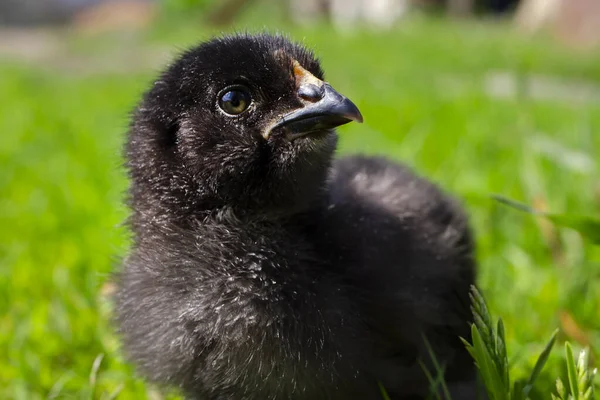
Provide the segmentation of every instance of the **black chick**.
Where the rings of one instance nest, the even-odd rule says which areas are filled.
[[[386,388],[392,399],[425,399],[429,393],[429,384],[418,361],[430,362],[423,338],[427,338],[446,371],[446,379],[455,400],[475,398],[475,369],[458,336],[468,337],[468,290],[474,279],[473,245],[465,216],[457,204],[430,183],[414,175],[408,168],[382,159],[358,156],[332,161],[337,139],[333,127],[363,119],[355,105],[324,82],[320,63],[307,49],[276,35],[239,35],[215,39],[186,52],[166,70],[147,93],[135,113],[126,150],[131,181],[130,200],[134,245],[119,277],[117,319],[127,355],[149,380],[182,389],[190,397],[201,399],[381,399],[379,383]]]

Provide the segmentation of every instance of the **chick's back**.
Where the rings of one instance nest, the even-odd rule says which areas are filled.
[[[408,167],[380,157],[350,156],[334,161],[328,189],[329,203],[323,219],[325,226],[314,231],[322,237],[314,242],[323,244],[321,251],[327,252],[331,263],[346,276],[348,284],[353,288],[365,322],[375,337],[372,342],[378,343],[374,374],[399,394],[411,391],[409,386],[414,385],[416,392],[427,386],[418,361],[431,362],[422,337],[430,343],[438,359],[443,360],[450,366],[445,375],[450,384],[456,382],[456,392],[465,399],[475,396],[474,386],[469,386],[468,392],[461,391],[462,383],[475,380],[473,363],[458,337],[468,337],[470,316],[468,292],[475,279],[474,245],[467,218],[457,201],[444,193],[433,183],[418,176]]]

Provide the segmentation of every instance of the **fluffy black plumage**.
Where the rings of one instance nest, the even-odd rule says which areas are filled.
[[[474,366],[458,337],[468,337],[468,290],[474,279],[473,244],[465,216],[455,201],[407,168],[380,158],[357,156],[331,161],[337,142],[332,127],[361,117],[352,104],[323,82],[323,72],[313,54],[281,37],[240,35],[211,40],[185,53],[154,83],[135,112],[126,150],[131,181],[130,198],[134,244],[118,278],[117,319],[127,355],[150,381],[179,387],[193,399],[380,399],[379,380],[394,399],[424,399],[430,387],[417,360],[429,361],[421,335],[426,336],[446,369],[446,379],[455,399],[475,399]]]

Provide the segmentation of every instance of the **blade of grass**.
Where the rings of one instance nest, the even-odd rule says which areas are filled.
[[[381,382],[379,381],[378,380],[378,384],[383,400],[391,400],[385,388]]]
[[[600,220],[596,218],[588,216],[557,214],[544,214],[544,216],[557,225],[576,230],[585,237],[595,244],[600,245]]]
[[[546,363],[548,359],[555,342],[558,332],[557,328],[553,333],[549,341],[546,345],[544,349],[540,354],[532,372],[528,380],[523,389],[523,397],[526,399],[533,387],[534,382],[535,382]]]
[[[497,366],[498,362],[495,352],[495,336],[491,319],[486,303],[483,297],[476,287],[472,285],[470,294],[469,294],[471,302],[471,309],[475,325],[481,337],[482,341],[488,348],[489,353]]]
[[[115,400],[119,395],[124,388],[125,387],[124,384],[121,383],[110,393],[106,400]]]
[[[441,400],[441,397],[437,389],[439,385],[439,380],[438,382],[439,376],[435,378],[434,379],[431,373],[425,364],[421,361],[419,361],[419,364],[427,378],[429,382],[430,386],[430,390],[429,395],[433,395],[439,400]]]
[[[504,390],[504,386],[496,368],[495,364],[476,326],[472,324],[472,335],[473,345],[476,356],[476,361],[480,371],[490,398],[494,400],[504,400],[508,399],[508,393]]]
[[[518,210],[531,214],[545,217],[556,225],[572,229],[577,231],[586,238],[596,245],[600,245],[600,219],[596,217],[583,215],[554,214],[540,211],[520,202],[510,199],[500,195],[492,195],[492,198],[500,203]]]
[[[538,215],[542,213],[523,203],[513,200],[501,195],[494,194],[490,196],[498,202],[502,204],[524,212],[531,214]]]
[[[460,338],[460,339],[467,349],[467,350],[473,359],[476,360],[476,356],[475,351],[472,345],[465,339],[461,337]]]
[[[102,363],[104,357],[104,353],[100,353],[94,360],[92,366],[89,377],[89,381],[91,392],[90,399],[94,399],[96,396],[97,383],[97,379],[98,373]]]
[[[430,343],[424,335],[423,340],[429,354],[430,358],[437,373],[437,379],[446,399],[450,400],[451,398],[450,394],[445,381],[444,376],[445,368],[442,366],[440,364]]]
[[[561,379],[557,377],[556,384],[557,398],[567,400],[568,398],[568,394],[566,389]]]
[[[577,383],[577,373],[572,348],[569,342],[566,342],[565,345],[566,360],[567,366],[567,370],[569,385],[571,392],[571,394],[574,400],[579,400],[579,393]]]
[[[577,381],[578,391],[581,395],[586,391],[587,387],[588,380],[587,367],[587,352],[584,350],[582,350],[579,355],[577,365]]]
[[[499,320],[497,328],[495,331],[490,313],[484,298],[475,286],[472,286],[470,296],[472,304],[472,311],[475,324],[481,336],[483,342],[486,346],[496,370],[499,374],[504,387],[506,394],[510,393],[510,385],[508,376],[507,357],[505,348],[503,323]],[[497,331],[499,328],[501,330],[500,337]]]
[[[495,345],[496,343],[496,352],[499,363],[498,367],[502,374],[501,378],[502,377],[506,393],[510,393],[510,383],[508,363],[508,359],[506,350],[505,333],[503,321],[500,317],[497,324],[496,337]]]
[[[524,400],[526,399],[526,395],[524,393],[524,388],[526,384],[526,383],[521,380],[514,382],[512,389],[510,399],[513,400]]]

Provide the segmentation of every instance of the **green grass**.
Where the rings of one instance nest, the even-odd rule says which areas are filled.
[[[600,346],[600,250],[569,229],[552,230],[532,216],[503,207],[489,197],[497,193],[531,205],[542,198],[552,212],[600,215],[598,164],[600,160],[600,102],[578,104],[562,100],[533,100],[525,94],[513,99],[492,99],[484,92],[485,75],[494,70],[512,71],[523,76],[542,74],[600,84],[600,58],[576,54],[554,47],[546,39],[524,40],[503,25],[416,20],[387,33],[361,32],[338,34],[323,26],[291,30],[291,36],[312,46],[322,58],[330,83],[357,103],[366,119],[364,125],[352,124],[340,130],[342,153],[357,152],[379,153],[405,161],[464,200],[477,235],[480,282],[492,313],[503,318],[512,379],[527,379],[553,330],[562,327],[557,341],[569,340],[578,350],[583,344],[591,346],[591,361],[598,358]],[[168,48],[172,53],[212,32],[192,23],[171,24],[165,20],[152,30],[115,42],[114,37],[68,38],[68,56],[32,67],[13,60],[0,61],[0,347],[0,398],[20,399],[65,398],[106,398],[120,389],[120,398],[143,399],[152,392],[123,361],[110,324],[110,305],[106,300],[110,275],[127,246],[127,235],[120,225],[128,213],[122,204],[126,182],[121,167],[120,151],[128,121],[129,112],[160,66],[136,60],[137,51]],[[568,382],[564,353],[555,348],[530,394],[532,399],[548,399],[558,375]],[[579,170],[564,161],[574,154],[596,163],[590,170]],[[541,137],[557,146],[559,155],[540,152],[534,143]],[[103,72],[102,65],[118,65],[121,61],[127,68]],[[77,69],[70,68],[69,57],[85,62]],[[250,14],[248,24],[259,19]]]

